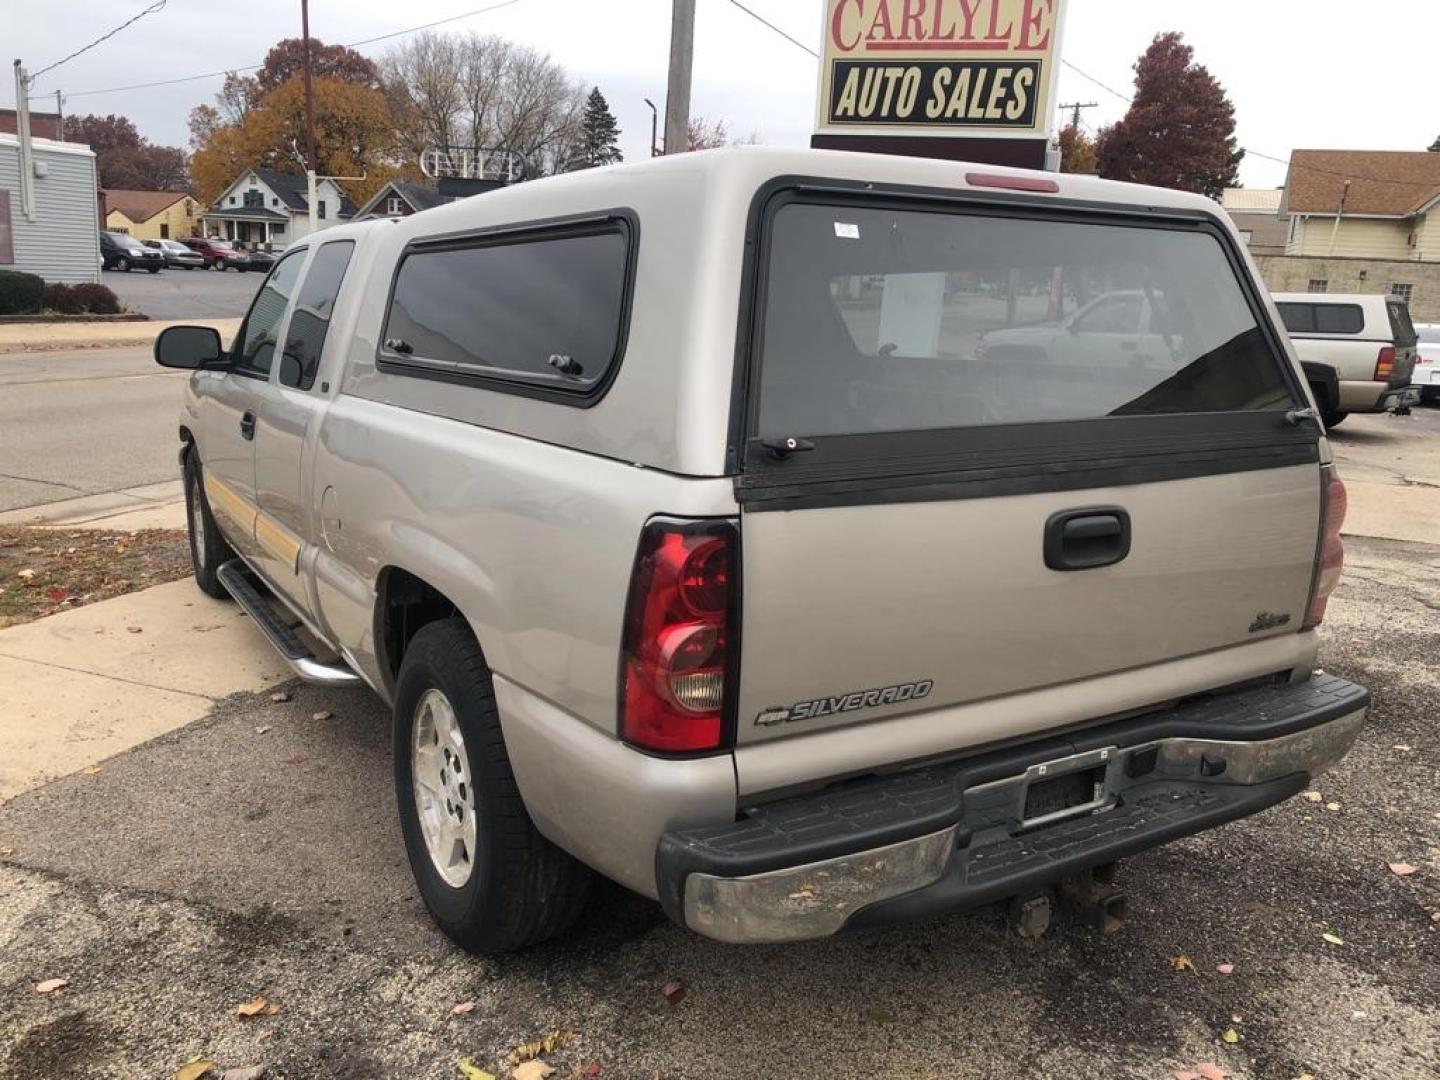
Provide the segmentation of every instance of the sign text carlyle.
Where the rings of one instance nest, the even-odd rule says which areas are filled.
[[[821,75],[819,131],[951,136],[970,133],[1004,137],[1045,138],[1051,127],[1062,0],[826,0],[825,51]]]

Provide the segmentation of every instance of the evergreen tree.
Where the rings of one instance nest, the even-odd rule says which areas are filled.
[[[588,95],[583,116],[579,145],[575,160],[575,168],[584,168],[614,164],[623,160],[618,144],[620,130],[604,96],[596,86]]]

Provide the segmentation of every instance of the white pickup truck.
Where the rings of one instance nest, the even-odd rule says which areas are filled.
[[[1404,300],[1389,295],[1275,294],[1274,300],[1292,340],[1327,428],[1340,424],[1351,412],[1376,413],[1407,409],[1419,400],[1420,390],[1410,384],[1416,357],[1417,336]]]

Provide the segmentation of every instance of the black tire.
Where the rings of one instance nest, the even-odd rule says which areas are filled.
[[[1421,404],[1427,406],[1440,406],[1440,388],[1427,388],[1421,388],[1420,400]]]
[[[160,267],[148,267],[148,273],[155,274],[160,272]]]
[[[591,885],[592,872],[541,836],[530,819],[511,768],[500,724],[488,667],[467,622],[457,617],[426,624],[414,637],[405,652],[396,686],[393,727],[393,754],[398,807],[408,858],[422,897],[434,920],[452,941],[469,951],[482,954],[507,952],[546,940],[568,929],[580,916]],[[456,888],[446,882],[432,859],[422,833],[411,763],[411,739],[420,703],[429,690],[440,690],[453,708],[473,781],[475,851],[468,878]]]
[[[203,593],[218,599],[229,599],[229,594],[216,575],[219,566],[235,557],[234,552],[219,531],[204,493],[203,474],[198,455],[193,446],[186,455],[183,474],[187,514],[187,528],[196,583]],[[196,522],[198,518],[203,536],[197,537]]]
[[[1322,408],[1322,419],[1327,430],[1338,426],[1349,416],[1348,412],[1334,410],[1327,408]]]
[[[115,266],[116,269],[124,272],[129,272],[131,265],[127,257],[121,256],[116,259]]]

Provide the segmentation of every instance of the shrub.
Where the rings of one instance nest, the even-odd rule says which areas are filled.
[[[27,314],[39,310],[43,301],[44,285],[43,280],[38,276],[22,272],[0,270],[0,315],[11,314]]]
[[[81,314],[84,310],[82,301],[72,286],[62,283],[47,283],[44,287],[42,304],[44,309],[63,314]]]
[[[105,285],[96,283],[82,283],[71,287],[71,292],[78,300],[83,311],[95,314],[119,314],[122,310],[121,304],[115,293]]]

